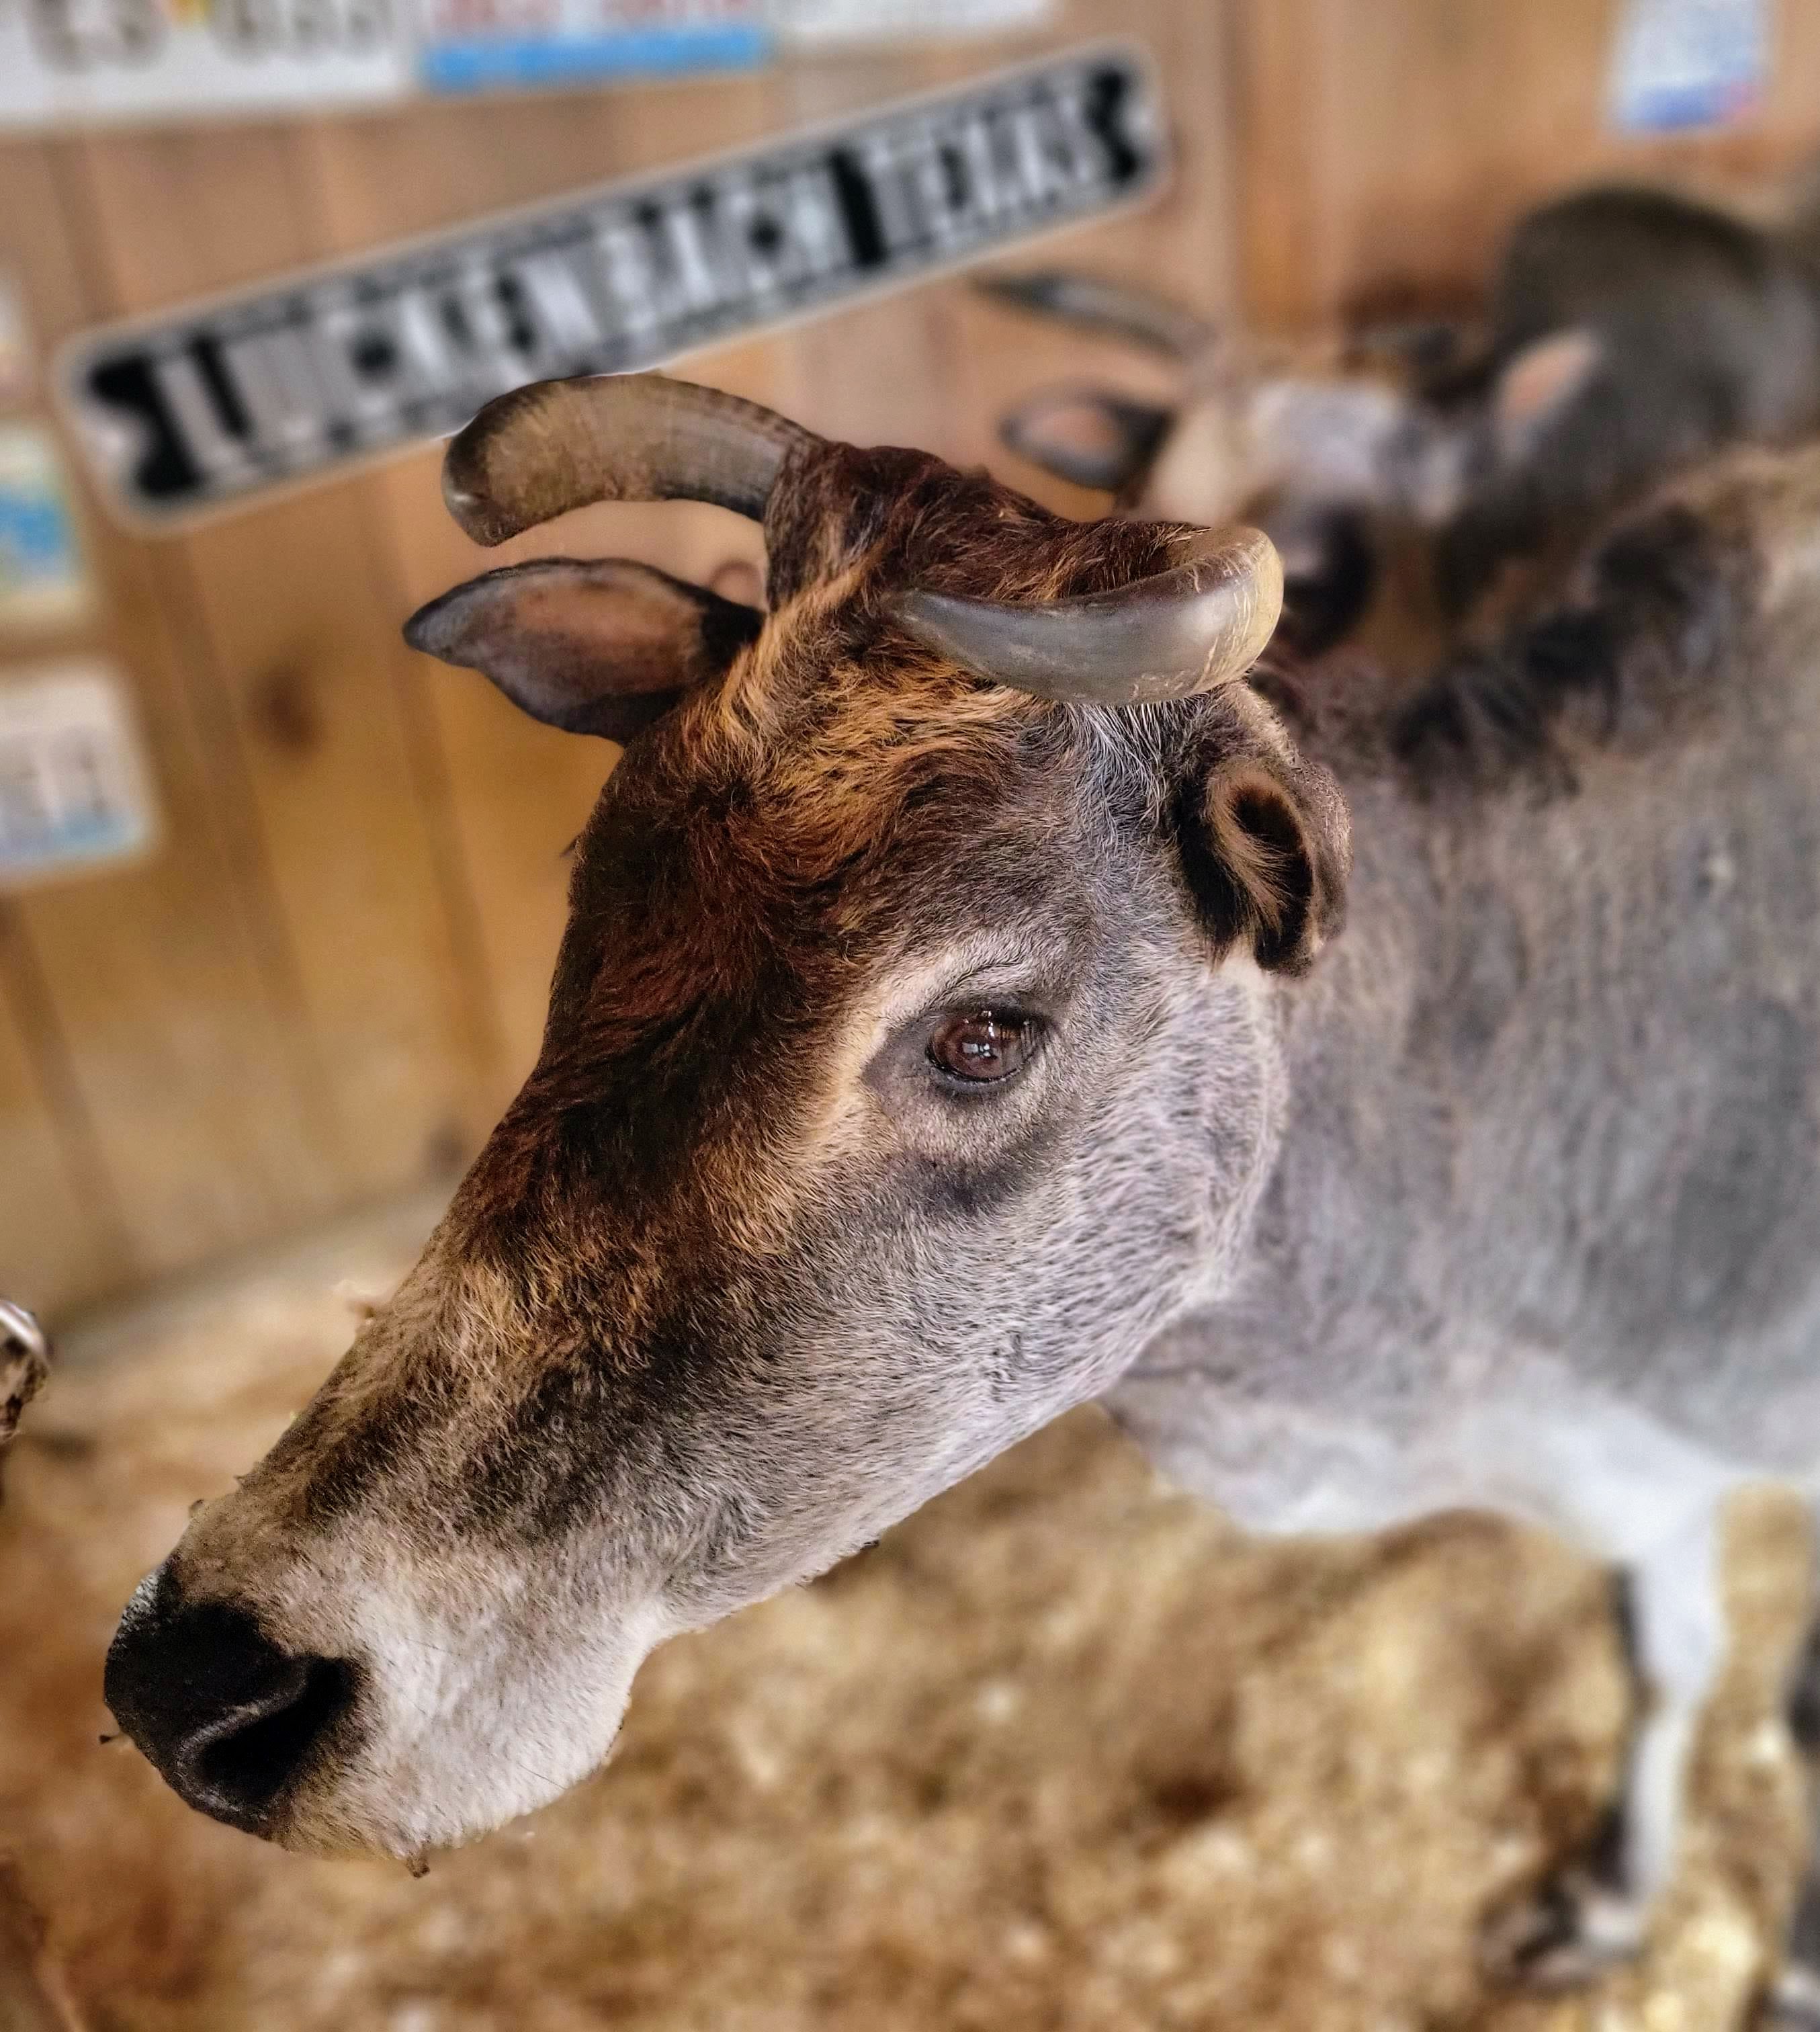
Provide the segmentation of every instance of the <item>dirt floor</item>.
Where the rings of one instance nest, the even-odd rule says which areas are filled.
[[[378,1292],[407,1261],[427,1212],[412,1208],[74,1339],[11,1455],[0,1522],[0,1838],[48,1926],[50,1954],[92,2032],[561,2032],[602,2026],[776,2032],[800,2027],[1440,2032],[1440,2027],[1703,2032],[1742,2023],[1801,1848],[1802,1785],[1772,1698],[1795,1634],[1807,1578],[1799,1517],[1781,1498],[1742,1505],[1732,1537],[1739,1655],[1706,1738],[1682,1879],[1647,1957],[1588,1995],[1534,2000],[1489,1991],[1476,1974],[1479,1926],[1595,1821],[1629,1699],[1601,1575],[1551,1545],[1468,1517],[1371,1542],[1258,1545],[1159,1485],[1098,1413],[1079,1414],[1001,1461],[828,1578],[662,1653],[645,1668],[611,1769],[551,1809],[412,1878],[400,1867],[294,1859],[191,1813],[124,1743],[101,1748],[100,1660],[122,1599],[179,1534],[187,1507],[261,1453],[349,1336],[349,1287]]]

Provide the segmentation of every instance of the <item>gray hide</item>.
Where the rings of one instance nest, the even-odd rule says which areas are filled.
[[[1579,1949],[1629,1946],[1669,1867],[1687,1742],[1723,1648],[1714,1562],[1718,1504],[1743,1480],[1772,1473],[1813,1488],[1820,1455],[1820,452],[1734,454],[1620,531],[1566,607],[1393,712],[1377,760],[1356,732],[1304,743],[1337,770],[1352,809],[1356,854],[1348,929],[1308,982],[1279,989],[1273,1048],[1288,1102],[1270,1178],[1233,1295],[1156,1342],[1110,1399],[1120,1418],[1164,1467],[1259,1530],[1374,1527],[1456,1503],[1500,1508],[1553,1526],[1633,1571],[1639,1660],[1658,1698],[1637,1746],[1626,1854]]]

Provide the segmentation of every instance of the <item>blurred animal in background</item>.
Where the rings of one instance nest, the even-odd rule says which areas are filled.
[[[1164,353],[1182,378],[1180,402],[1165,408],[1103,387],[1078,384],[1037,392],[1005,416],[1001,432],[1009,447],[1063,479],[1108,491],[1139,513],[1199,521],[1253,520],[1274,536],[1285,558],[1289,622],[1298,648],[1315,655],[1345,633],[1371,598],[1384,526],[1401,523],[1435,533],[1434,588],[1445,613],[1460,615],[1516,560],[1571,557],[1602,515],[1730,443],[1788,442],[1820,424],[1820,204],[1806,182],[1773,222],[1756,223],[1712,204],[1650,187],[1592,187],[1544,204],[1518,222],[1495,265],[1481,329],[1438,320],[1369,326],[1329,342],[1270,346],[1119,285],[1060,271],[990,278],[982,286],[1002,302]]]
[[[1472,446],[1465,402],[1428,392],[1457,352],[1458,335],[1446,325],[1422,323],[1344,339],[1268,346],[1225,330],[1152,294],[1091,277],[1053,271],[986,278],[979,286],[998,301],[1164,355],[1181,377],[1180,399],[1167,406],[1102,385],[1074,382],[1037,391],[1006,413],[1000,432],[1010,450],[1071,484],[1106,491],[1132,513],[1216,525],[1244,517],[1270,533],[1284,562],[1287,629],[1301,653],[1316,656],[1341,638],[1359,617],[1375,589],[1379,531],[1399,521],[1426,530],[1445,522],[1462,500]]]
[[[464,530],[491,544],[594,500],[699,499],[759,520],[769,553],[766,612],[622,560],[520,562],[453,588],[408,624],[416,648],[485,675],[539,720],[628,743],[580,840],[541,1057],[409,1277],[261,1464],[199,1514],[127,1608],[106,1664],[107,1700],[145,1754],[202,1811],[295,1848],[412,1855],[497,1827],[598,1766],[651,1648],[820,1571],[1069,1406],[1099,1397],[1160,1464],[1259,1530],[1359,1530],[1465,1503],[1545,1520],[1623,1567],[1644,1703],[1611,1836],[1491,1935],[1510,1970],[1565,1977],[1633,1947],[1672,1869],[1690,1741],[1725,1647],[1716,1537],[1728,1492],[1766,1471],[1814,1487],[1820,1443],[1820,712],[1818,450],[1737,454],[1703,467],[1592,540],[1558,604],[1438,670],[1377,715],[1290,725],[1242,680],[1277,614],[1277,560],[1256,534],[1122,517],[1078,523],[927,454],[833,443],[751,404],[651,375],[542,384],[493,402],[449,447],[444,493]],[[1792,2011],[1820,1980],[1794,1959],[1781,1993]],[[1796,1943],[1820,1937],[1820,1895],[1808,1893]]]
[[[1490,402],[1483,446],[1445,536],[1441,569],[1457,600],[1471,596],[1505,558],[1584,537],[1590,519],[1734,442],[1785,443],[1820,425],[1820,222],[1807,196],[1782,223],[1765,226],[1666,190],[1607,186],[1574,193],[1533,211],[1516,228],[1493,276],[1484,368]]]

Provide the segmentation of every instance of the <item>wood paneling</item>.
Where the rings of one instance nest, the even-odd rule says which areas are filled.
[[[89,1141],[104,1168],[106,1201],[118,1209],[122,1248],[65,1237],[58,1260],[93,1262],[95,1274],[69,1297],[140,1279],[307,1218],[334,1204],[335,1182],[315,1119],[297,1089],[286,1040],[289,1020],[261,958],[265,912],[234,851],[239,764],[195,693],[192,648],[173,630],[160,588],[170,568],[160,551],[117,536],[88,503],[85,538],[105,598],[102,618],[82,630],[0,635],[0,667],[87,649],[117,663],[132,682],[162,819],[163,841],[154,857],[129,868],[24,892],[8,906],[9,936],[0,956],[15,1010],[43,1002],[43,1013],[24,1037],[37,1063],[36,1089],[66,1107],[59,1131],[80,1165]],[[0,148],[0,263],[23,284],[42,348],[104,314],[86,258],[94,236],[69,196],[73,144]],[[11,1276],[21,1291],[58,1283],[28,1260]],[[56,1179],[43,1172],[43,1203],[56,1205]],[[107,1217],[98,1205],[78,1217],[99,1229]],[[28,1169],[9,1138],[2,1161]],[[21,1252],[10,1238],[3,1252],[9,1265]]]
[[[441,510],[435,446],[310,492],[239,512],[178,540],[129,539],[88,515],[106,609],[95,627],[43,641],[0,638],[0,664],[88,648],[114,656],[130,674],[167,825],[160,853],[141,867],[21,895],[0,908],[0,1286],[54,1310],[416,1178],[475,1144],[534,1056],[566,887],[564,857],[617,751],[532,725],[474,677],[412,657],[397,639],[402,618],[461,577],[528,554],[629,555],[696,577],[759,550],[752,526],[703,506],[601,507],[487,555],[465,541]],[[0,147],[0,263],[22,276],[43,345],[85,325],[841,114],[1092,34],[1136,35],[1153,45],[1171,110],[1179,169],[1161,202],[1029,254],[1163,287],[1210,313],[1296,323],[1397,282],[1430,293],[1472,283],[1512,214],[1547,189],[1612,169],[1755,177],[1799,160],[1820,135],[1820,9],[1784,6],[1777,88],[1762,120],[1725,138],[1639,144],[1602,129],[1610,0],[1069,0],[1044,39],[901,47],[715,81],[444,104],[317,121],[109,133]],[[996,416],[1041,382],[1103,372],[1139,386],[1154,364],[1011,315],[953,278],[687,362],[684,372],[779,405],[824,431],[986,461],[1066,510],[1096,510],[998,451]]]
[[[0,1289],[41,1313],[50,1313],[74,1299],[123,1281],[130,1258],[124,1230],[80,1099],[73,1093],[60,1037],[14,910],[0,905]]]
[[[386,611],[391,588],[338,487],[250,509],[158,548],[159,595],[193,645],[198,676],[225,719],[247,803],[244,848],[266,911],[272,971],[296,1018],[293,1075],[323,1122],[338,1197],[388,1190],[420,1177],[428,1156],[461,1150],[481,1126],[466,1113],[476,1066],[457,967],[396,689],[396,620]],[[281,127],[108,136],[87,145],[83,160],[97,264],[117,312],[142,311],[310,260],[315,252],[295,177],[293,137]]]

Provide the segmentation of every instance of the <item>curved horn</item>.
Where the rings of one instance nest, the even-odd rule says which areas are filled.
[[[895,615],[918,640],[981,677],[1058,701],[1124,704],[1177,698],[1212,690],[1240,675],[1262,652],[1277,621],[1282,600],[1281,565],[1269,539],[1254,529],[1202,532],[1187,562],[1118,589],[1040,605],[1005,603],[914,589],[899,597]]]
[[[976,289],[1020,310],[1057,319],[1093,332],[1129,340],[1179,360],[1194,358],[1210,348],[1218,334],[1216,327],[1195,313],[1164,297],[1133,287],[1065,270],[1042,270],[1020,275],[997,275],[974,278]]]
[[[714,503],[759,521],[784,460],[793,450],[819,442],[813,434],[753,402],[691,383],[643,373],[546,381],[514,390],[490,402],[452,441],[446,454],[442,482],[445,502],[457,522],[475,540],[489,547],[572,509],[604,501],[697,500]]]

